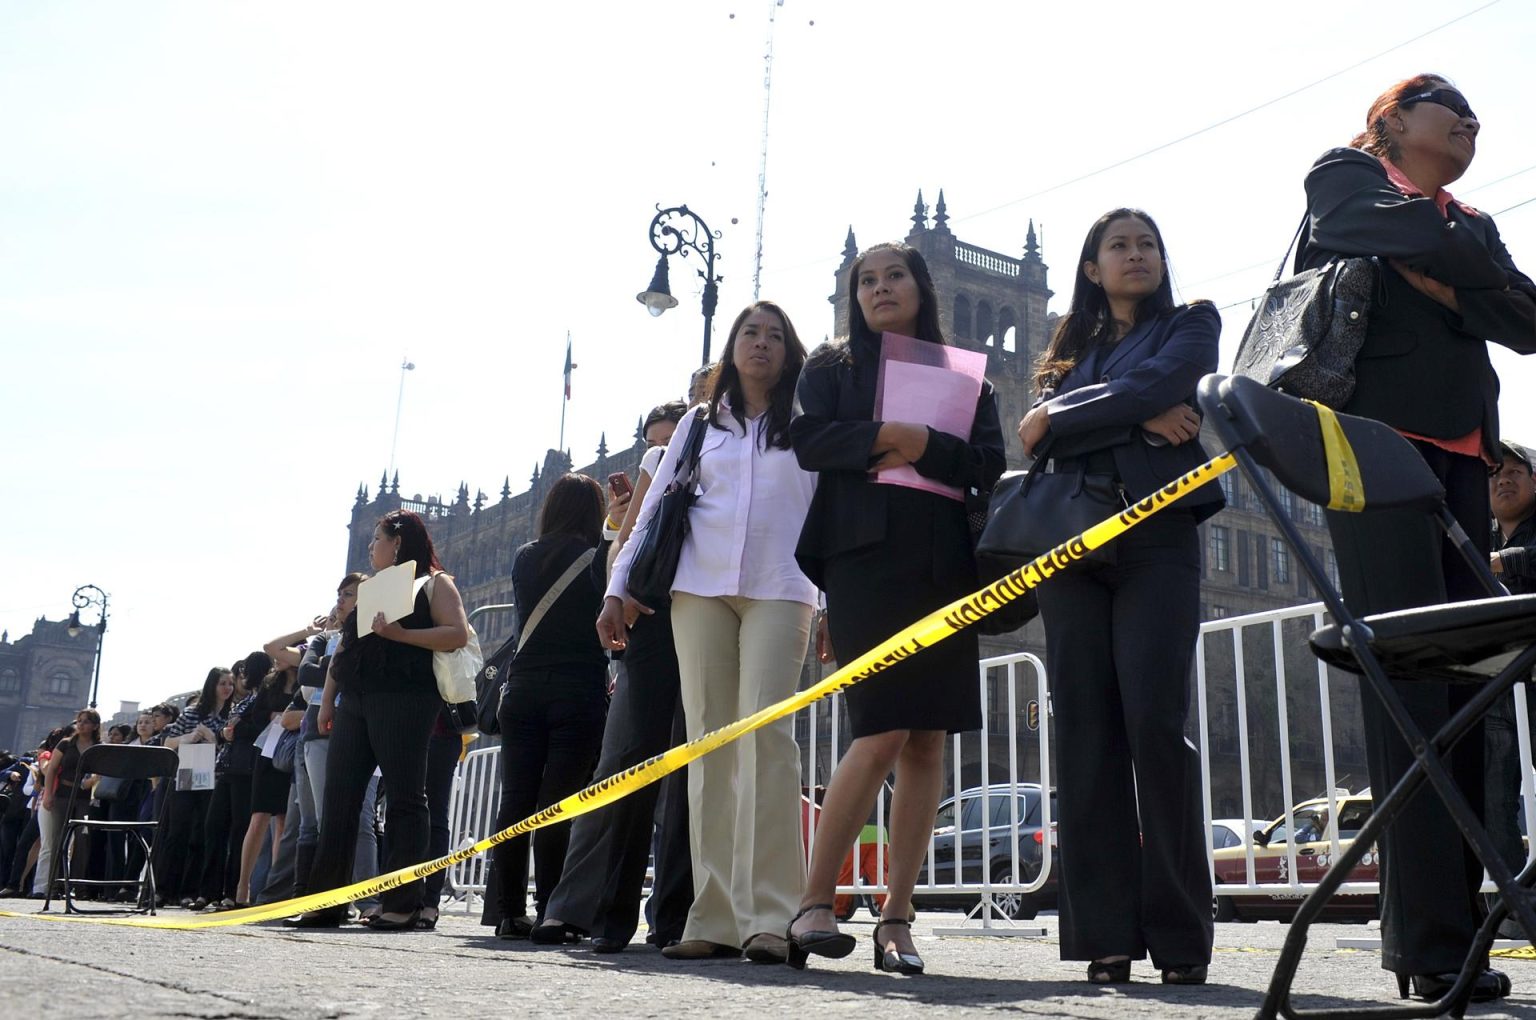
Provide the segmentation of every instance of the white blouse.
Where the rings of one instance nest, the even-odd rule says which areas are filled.
[[[790,600],[814,606],[818,598],[815,587],[798,568],[793,554],[815,489],[816,475],[801,469],[791,449],[764,448],[758,434],[763,418],[749,419],[745,433],[722,407],[722,429],[706,424],[701,451],[698,496],[689,512],[689,533],[682,550],[672,589],[704,597],[737,596],[765,600]],[[630,537],[616,558],[606,595],[624,597],[630,565],[643,531],[650,526],[693,424],[692,412],[679,423],[648,489]]]

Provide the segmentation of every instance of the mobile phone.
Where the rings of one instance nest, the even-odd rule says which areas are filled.
[[[626,495],[632,493],[632,486],[625,472],[619,471],[608,475],[607,483],[609,490],[616,495]]]

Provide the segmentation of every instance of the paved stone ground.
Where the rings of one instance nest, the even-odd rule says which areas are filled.
[[[1058,960],[1055,916],[1041,916],[1046,938],[939,937],[932,928],[958,926],[961,915],[926,911],[916,926],[917,942],[931,972],[922,978],[876,974],[869,964],[871,921],[864,913],[845,927],[860,939],[858,952],[843,961],[814,961],[806,972],[736,961],[673,963],[639,943],[617,956],[596,956],[584,947],[548,948],[493,940],[474,918],[449,912],[434,933],[384,934],[357,928],[299,933],[271,925],[190,932],[143,930],[0,916],[0,1019],[55,1015],[81,1020],[99,1017],[312,1018],[590,1014],[620,1017],[886,1015],[1106,1018],[1161,1017],[1250,1017],[1257,1009],[1287,928],[1274,922],[1219,924],[1210,984],[1197,988],[1163,987],[1149,963],[1137,963],[1130,986],[1094,987],[1082,980],[1083,965]],[[1298,985],[1301,1006],[1385,1003],[1396,993],[1374,952],[1335,948],[1335,938],[1373,934],[1358,924],[1317,926]],[[1514,978],[1515,996],[1495,1006],[1472,1006],[1469,1017],[1536,1017],[1536,962],[1506,960],[1500,965]],[[35,900],[0,901],[0,909],[31,914],[41,905]]]

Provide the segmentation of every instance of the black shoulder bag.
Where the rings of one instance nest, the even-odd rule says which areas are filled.
[[[1365,339],[1371,302],[1381,283],[1379,260],[1374,257],[1339,258],[1281,281],[1287,261],[1310,220],[1306,213],[1240,343],[1233,365],[1233,374],[1251,377],[1271,388],[1338,409],[1348,401],[1355,387],[1355,363]]]
[[[688,513],[696,498],[702,442],[707,425],[704,408],[699,408],[694,417],[670,481],[662,495],[656,512],[640,536],[630,566],[627,584],[629,595],[648,607],[657,608],[668,604],[683,544],[688,534]]]

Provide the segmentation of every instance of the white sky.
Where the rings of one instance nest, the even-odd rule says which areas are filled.
[[[768,0],[653,0],[647,3],[57,3],[0,5],[0,492],[16,542],[0,575],[0,623],[19,639],[40,615],[61,619],[76,585],[93,582],[112,593],[100,703],[160,699],[327,608],[344,564],[347,516],[359,481],[374,487],[389,458],[401,356],[410,356],[397,458],[403,493],[452,497],[461,479],[495,497],[506,474],[519,492],[558,434],[566,330],[573,334],[576,368],[565,439],[578,465],[590,459],[601,432],[622,447],[646,407],[678,394],[700,353],[697,259],[672,260],[677,309],[653,321],[634,300],[656,263],[645,232],[657,205],[689,204],[721,233],[716,353],[733,314],[750,299]],[[1491,213],[1536,196],[1529,77],[1536,9],[1525,0],[1381,3],[1045,3],[789,0],[777,11],[763,295],[784,303],[809,345],[833,330],[827,298],[849,224],[862,245],[905,235],[915,193],[946,191],[952,227],[962,239],[1017,256],[1033,216],[1062,310],[1080,238],[1096,215],[1119,204],[1142,205],[1161,221],[1183,296],[1244,303],[1226,312],[1227,359],[1302,210],[1301,178],[1315,156],[1358,131],[1368,102],[1390,82],[1425,69],[1452,76],[1484,121],[1478,159],[1455,193]],[[1536,440],[1535,365],[1500,355],[1507,435]],[[1536,270],[1536,201],[1497,217],[1510,251]],[[1182,143],[1066,187],[1054,187],[1333,76],[1327,81]]]

